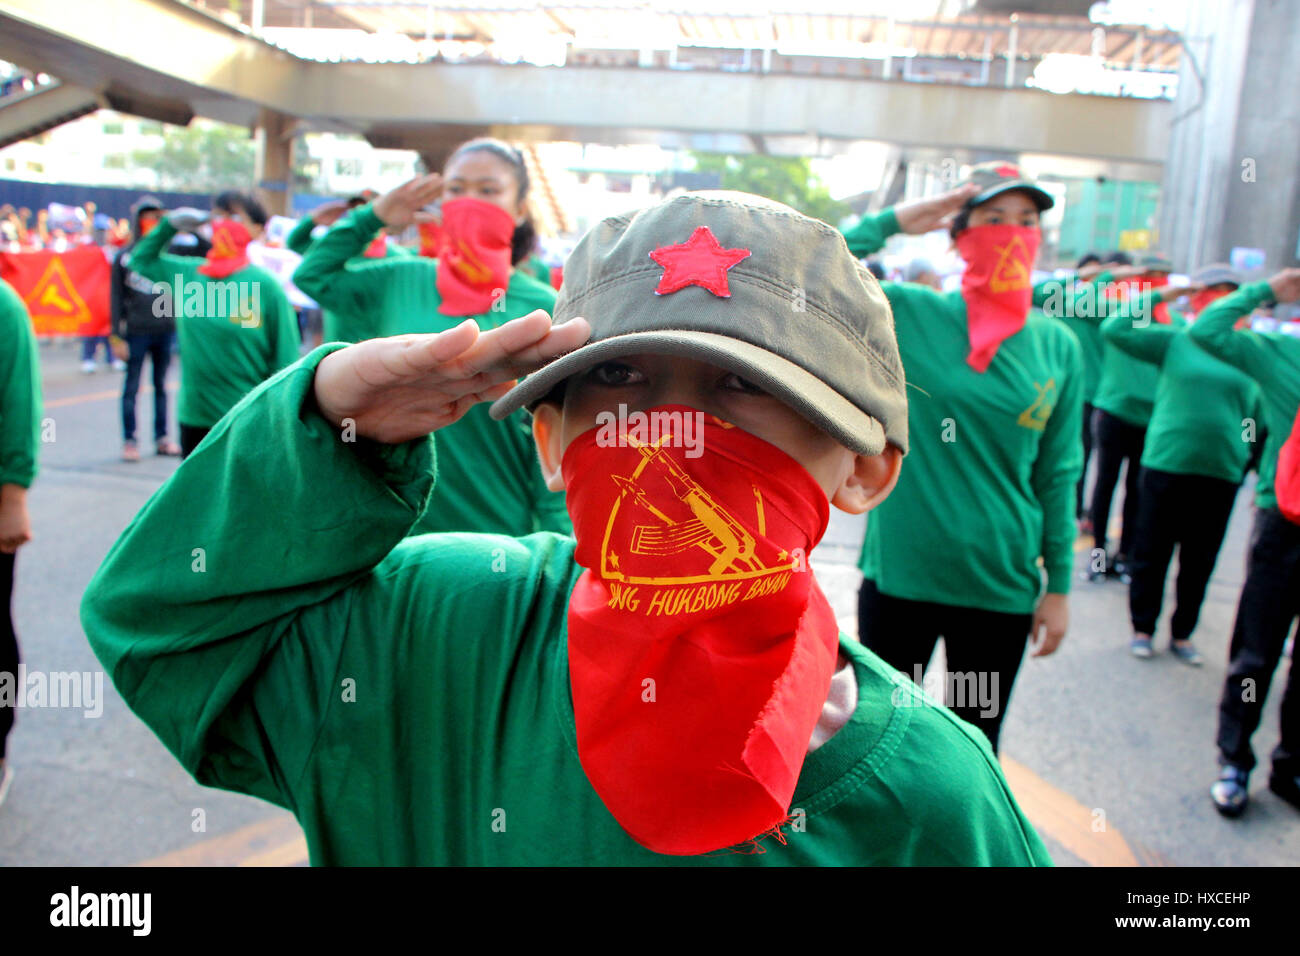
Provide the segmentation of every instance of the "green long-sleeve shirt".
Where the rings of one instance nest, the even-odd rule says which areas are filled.
[[[1131,425],[1145,429],[1149,424],[1154,406],[1158,376],[1156,367],[1103,340],[1101,373],[1092,405]],[[1106,270],[1091,280],[1077,282],[1073,311],[1077,321],[1098,325],[1111,316],[1111,310],[1120,300],[1109,292],[1114,275]],[[1155,302],[1148,294],[1144,294],[1115,312],[1159,324],[1150,315]],[[1177,310],[1167,309],[1170,319],[1169,327],[1180,328],[1187,324],[1185,319]]]
[[[984,738],[854,641],[840,637],[858,682],[858,704],[849,722],[803,763],[783,843],[766,838],[762,852],[728,852],[689,857],[658,855],[637,845],[605,809],[578,762],[567,663],[567,603],[578,574],[573,539],[562,536],[434,535],[402,539],[431,495],[434,443],[426,438],[396,446],[343,441],[315,409],[311,385],[325,345],[262,386],[211,432],[203,455],[189,459],[148,503],[109,553],[86,591],[80,614],[92,647],[128,704],[200,783],[260,797],[292,811],[304,829],[312,864],[625,865],[777,866],[792,865],[1050,865],[1044,847],[1019,809]]]
[[[1083,394],[1085,403],[1092,404],[1100,382],[1103,357],[1103,341],[1097,321],[1076,316],[1071,309],[1061,308],[1066,296],[1073,298],[1077,295],[1076,278],[1063,279],[1048,279],[1034,286],[1031,304],[1048,316],[1062,322],[1073,332],[1079,344],[1083,366]]]
[[[499,423],[490,417],[486,403],[473,406],[458,422],[437,432],[440,472],[434,501],[415,532],[469,531],[519,536],[542,530],[572,533],[562,494],[548,490],[541,474],[529,416],[522,409]],[[437,261],[420,256],[368,261],[365,265],[345,265],[372,240],[382,224],[369,205],[354,210],[311,247],[293,276],[296,286],[326,308],[349,314],[366,314],[377,329],[375,336],[441,332],[460,324],[466,318],[438,313],[441,298],[436,287]],[[484,331],[539,309],[553,312],[556,293],[550,288],[515,269],[497,310],[473,317]]]
[[[182,425],[209,429],[252,388],[299,357],[300,341],[295,312],[277,279],[263,268],[249,265],[220,280],[198,272],[205,259],[171,255],[163,252],[177,231],[165,218],[135,245],[129,268],[169,291],[155,306],[173,309],[182,361],[177,418]]]
[[[40,419],[42,405],[40,373],[37,347],[27,308],[19,295],[6,281],[0,280],[0,379],[0,485],[11,484],[29,488],[37,472]]]
[[[367,313],[354,314],[334,309],[322,309],[322,324],[323,340],[327,342],[359,342],[379,335],[374,317]],[[310,215],[301,218],[285,239],[286,248],[304,257],[315,242],[312,237],[316,224]],[[388,243],[385,258],[400,258],[414,255],[413,251]],[[348,261],[346,267],[363,266],[378,260],[359,254]]]
[[[915,284],[882,282],[894,315],[895,331],[907,383],[910,449],[894,492],[870,514],[859,566],[885,595],[1017,614],[1033,612],[1043,586],[1038,559],[1046,569],[1048,593],[1069,593],[1074,537],[1074,490],[1082,465],[1080,441],[1083,375],[1078,343],[1069,329],[1032,310],[1023,329],[1003,342],[985,373],[978,373],[966,363],[969,346],[965,303],[959,292],[943,293]],[[850,249],[859,257],[874,251],[899,227],[891,209],[863,220],[846,234]]]
[[[1190,331],[1191,340],[1208,352],[1252,377],[1259,384],[1267,434],[1259,468],[1259,479],[1256,486],[1256,505],[1260,508],[1277,508],[1273,485],[1280,448],[1291,433],[1300,404],[1300,340],[1281,333],[1260,333],[1246,329],[1234,330],[1233,326],[1238,318],[1273,300],[1273,292],[1266,281],[1246,285],[1214,302],[1198,316]]]
[[[1153,364],[1158,370],[1157,386],[1140,465],[1170,473],[1214,477],[1237,484],[1242,480],[1261,420],[1260,390],[1252,378],[1202,349],[1190,336],[1188,328],[1156,323],[1136,323],[1129,317],[1114,315],[1102,323],[1101,330],[1106,341],[1132,357]]]

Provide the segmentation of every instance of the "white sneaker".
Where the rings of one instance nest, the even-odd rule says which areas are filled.
[[[10,788],[13,777],[13,772],[7,761],[0,763],[0,807],[4,803]]]
[[[119,371],[124,371],[127,367],[127,363],[119,359],[114,359],[112,366],[114,370]]]
[[[96,370],[96,363],[92,360],[86,360],[81,363],[81,370],[83,374],[93,374]]]

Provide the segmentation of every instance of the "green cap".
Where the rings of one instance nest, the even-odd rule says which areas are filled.
[[[1014,190],[1023,190],[1030,194],[1041,213],[1054,205],[1053,197],[1022,172],[1018,165],[1008,162],[999,162],[995,161],[978,164],[972,167],[968,176],[960,186],[974,184],[982,190],[972,199],[966,203],[969,208],[983,203],[1002,193]]]
[[[563,380],[607,360],[640,353],[679,355],[727,369],[768,392],[857,454],[878,455],[888,443],[907,450],[907,401],[891,311],[879,284],[851,253],[838,230],[782,204],[738,191],[706,191],[680,195],[639,212],[608,218],[589,231],[568,258],[554,314],[557,324],[582,315],[593,328],[588,343],[533,373],[491,407],[491,415],[499,420],[522,406],[531,408]]]

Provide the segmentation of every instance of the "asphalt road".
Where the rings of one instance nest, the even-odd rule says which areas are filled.
[[[1263,764],[1252,780],[1252,804],[1243,819],[1226,821],[1213,810],[1206,791],[1215,774],[1214,731],[1235,604],[1244,576],[1245,549],[1253,510],[1246,490],[1242,491],[1195,636],[1207,664],[1195,670],[1168,655],[1163,621],[1154,660],[1138,661],[1129,656],[1126,589],[1117,583],[1075,585],[1070,634],[1056,655],[1024,662],[1002,734],[1004,767],[1017,798],[1061,865],[1293,865],[1300,862],[1300,813],[1266,791],[1267,754],[1276,743],[1282,667],[1254,743]],[[9,745],[15,781],[0,814],[0,865],[122,865],[142,862],[289,865],[305,863],[305,849],[291,816],[267,803],[196,785],[104,679],[101,715],[66,708],[22,709]],[[140,464],[121,462],[119,411],[121,372],[79,373],[76,342],[41,346],[47,418],[54,423],[53,439],[41,447],[41,472],[29,495],[36,540],[19,551],[14,611],[26,667],[36,671],[102,673],[77,620],[81,593],[111,545],[177,462],[154,457],[146,440]],[[856,635],[857,554],[864,520],[833,512],[831,529],[812,561],[846,631]],[[139,400],[141,434],[151,435],[151,394],[146,386]],[[1091,541],[1079,540],[1081,568]]]

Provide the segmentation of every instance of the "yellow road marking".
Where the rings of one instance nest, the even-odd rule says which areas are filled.
[[[1108,820],[1103,819],[1104,829],[1094,830],[1095,813],[1066,793],[1054,787],[1014,760],[1004,756],[1000,760],[1007,781],[1024,814],[1035,827],[1055,840],[1084,862],[1093,866],[1140,866],[1138,858],[1118,829]]]
[[[204,866],[273,865],[282,866],[307,861],[306,845],[300,828],[293,817],[280,815],[170,853],[137,863],[136,866]],[[300,856],[295,856],[289,851],[294,848],[300,848]]]
[[[115,390],[89,393],[46,401],[42,404],[45,409],[68,406],[113,398],[120,398],[122,394],[121,388]],[[142,386],[139,394],[151,394],[154,390],[151,386],[147,387]],[[175,384],[168,384],[166,389],[169,393],[177,390]]]

